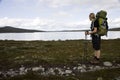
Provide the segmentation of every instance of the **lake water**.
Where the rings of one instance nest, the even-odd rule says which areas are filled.
[[[36,32],[34,33],[0,33],[0,40],[25,40],[29,41],[34,40],[42,40],[46,41],[53,40],[73,40],[84,39],[85,37],[84,32]],[[108,33],[108,37],[104,36],[103,35],[102,39],[115,39],[120,38],[120,31],[109,31]],[[87,38],[90,39],[91,39],[89,35]]]

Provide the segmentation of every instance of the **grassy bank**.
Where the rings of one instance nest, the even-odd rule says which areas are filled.
[[[92,46],[90,41],[78,40],[59,41],[11,41],[7,40],[3,41],[1,39],[0,44],[0,71],[12,69],[11,68],[17,69],[22,65],[26,66],[27,67],[37,66],[41,65],[48,66],[59,66],[68,65],[73,66],[77,64],[82,62],[83,61],[82,59],[83,53],[84,55],[84,45],[87,41],[87,46],[85,46],[88,50],[87,56],[89,61],[93,55],[93,51]],[[102,47],[101,51],[102,51],[101,57],[101,61],[111,61],[116,63],[120,63],[120,39],[116,39],[114,40],[102,40]],[[29,75],[33,75],[38,77],[38,79],[25,79],[28,80],[50,80],[43,77],[42,77],[32,74],[34,73],[30,73],[25,76],[19,76],[11,80],[16,80],[19,78],[22,80],[22,78],[28,78]],[[58,78],[57,80],[70,80],[69,77],[63,78],[65,77],[60,77],[56,76],[52,77],[53,76],[47,78],[51,78],[51,80],[56,80],[56,78]],[[110,74],[111,75],[113,75],[114,74],[118,76],[119,72],[117,71],[120,70],[120,69],[116,69],[118,70],[114,70],[113,74]],[[96,73],[102,73],[100,72],[92,72],[91,75],[91,77],[97,75]],[[86,72],[83,76],[82,80],[86,80],[84,76],[88,75],[89,78],[89,74],[87,73]],[[106,70],[104,74],[105,74],[108,76],[109,76],[109,74],[107,74],[109,71],[110,70]],[[94,80],[97,78],[91,78]],[[70,79],[73,80],[77,80],[75,79]],[[79,76],[78,77],[79,79]],[[42,78],[44,79],[41,79]]]

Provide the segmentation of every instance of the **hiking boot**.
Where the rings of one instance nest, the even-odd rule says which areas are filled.
[[[93,60],[90,61],[91,64],[99,64],[100,63],[99,58],[95,57],[94,56]]]
[[[89,62],[92,64],[99,64],[101,62],[98,60],[93,60]]]

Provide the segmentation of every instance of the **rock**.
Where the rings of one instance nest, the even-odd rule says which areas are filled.
[[[73,67],[73,70],[76,70],[77,68],[78,67]]]
[[[41,69],[38,67],[34,67],[33,66],[32,71],[37,71]]]
[[[57,74],[62,75],[66,73],[60,68],[55,68],[55,71],[53,71]]]
[[[40,65],[40,69],[43,73],[45,70],[45,68],[41,66]]]
[[[96,70],[98,70],[103,69],[99,66],[95,66],[94,69]]]
[[[86,68],[86,65],[82,65],[83,68]]]
[[[111,67],[113,64],[111,62],[105,61],[107,62],[103,62],[103,65],[107,67]]]
[[[24,75],[25,73],[25,68],[22,64],[21,67],[19,69],[19,73],[20,75]]]
[[[45,70],[46,69],[41,66],[37,67],[33,67],[32,70],[33,71],[40,71],[44,72]]]
[[[25,69],[25,68],[22,64],[21,67],[19,69],[20,71],[24,71]]]
[[[81,69],[81,72],[86,72],[86,69],[82,68],[84,69]]]
[[[67,67],[67,69],[70,69],[70,67]]]
[[[72,72],[72,70],[66,70],[65,73],[67,74],[71,74]]]
[[[89,69],[92,70],[93,70],[94,66],[89,66]]]
[[[54,69],[53,68],[49,68],[47,72],[47,74],[51,75],[55,75]]]
[[[82,66],[77,66],[79,67],[76,69],[80,70],[84,68]]]

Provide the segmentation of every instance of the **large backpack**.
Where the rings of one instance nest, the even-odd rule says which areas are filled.
[[[107,12],[103,10],[99,11],[96,15],[97,20],[98,19],[99,26],[97,34],[99,34],[101,36],[107,35],[108,29],[108,25],[106,15],[107,17]]]

